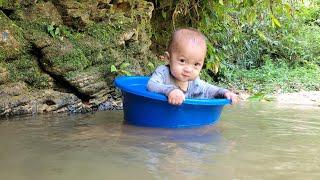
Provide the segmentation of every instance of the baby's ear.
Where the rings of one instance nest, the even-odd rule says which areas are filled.
[[[170,55],[168,51],[165,51],[164,56],[164,61],[169,62],[170,58]]]

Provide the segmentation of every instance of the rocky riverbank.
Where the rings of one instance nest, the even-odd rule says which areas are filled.
[[[71,0],[67,1],[61,0],[35,1],[1,0],[0,6],[0,117],[36,113],[59,112],[85,112],[100,109],[114,109],[121,108],[119,93],[113,87],[113,78],[120,74],[150,74],[149,65],[156,63],[156,59],[150,51],[151,39],[150,19],[154,8],[152,3],[145,1],[138,1],[124,0],[120,1],[102,0],[83,1]]]

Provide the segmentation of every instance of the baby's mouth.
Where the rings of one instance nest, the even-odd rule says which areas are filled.
[[[190,78],[190,75],[187,75],[183,74],[181,75],[185,78]]]

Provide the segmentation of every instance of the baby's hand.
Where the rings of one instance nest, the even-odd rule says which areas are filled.
[[[231,100],[231,104],[234,104],[238,102],[238,98],[237,95],[232,92],[229,91],[225,93],[224,96],[226,98],[230,100]]]
[[[168,95],[168,102],[173,105],[181,105],[182,103],[185,99],[184,93],[179,89],[175,89],[171,91]]]

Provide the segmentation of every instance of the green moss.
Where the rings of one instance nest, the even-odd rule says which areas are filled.
[[[0,7],[2,8],[9,9],[13,9],[19,7],[20,3],[16,0],[0,0]]]
[[[64,72],[71,71],[81,71],[85,69],[87,67],[91,65],[91,63],[86,57],[80,48],[75,48],[70,52],[62,56],[56,57],[54,57],[51,59],[50,60],[56,70]]]
[[[117,18],[111,21],[113,22],[106,22],[96,23],[92,25],[87,28],[86,32],[93,37],[103,44],[107,46],[109,46],[116,43],[117,38],[119,38],[119,35],[132,26],[132,19],[131,19],[120,14],[114,17]]]
[[[0,12],[0,24],[1,24],[0,28],[0,32],[1,34],[6,36],[8,43],[6,44],[0,44],[0,58],[2,59],[6,59],[11,58],[11,59],[15,58],[24,52],[24,48],[26,44],[26,40],[24,38],[23,34],[23,30],[12,21],[1,11]]]
[[[9,63],[8,62],[9,77],[9,81],[13,82],[22,81],[26,82],[29,86],[33,88],[40,89],[49,87],[50,77],[42,72],[37,63],[36,59],[30,55],[26,54],[25,54],[20,57],[20,58],[13,62]]]
[[[93,65],[98,65],[103,63],[105,58],[105,50],[104,52],[105,47],[94,38],[86,34],[76,33],[70,33],[67,37],[72,43],[74,45],[82,51],[86,57],[92,64]]]
[[[7,67],[5,62],[1,62],[0,60],[0,72],[1,74],[1,69],[6,69]]]

